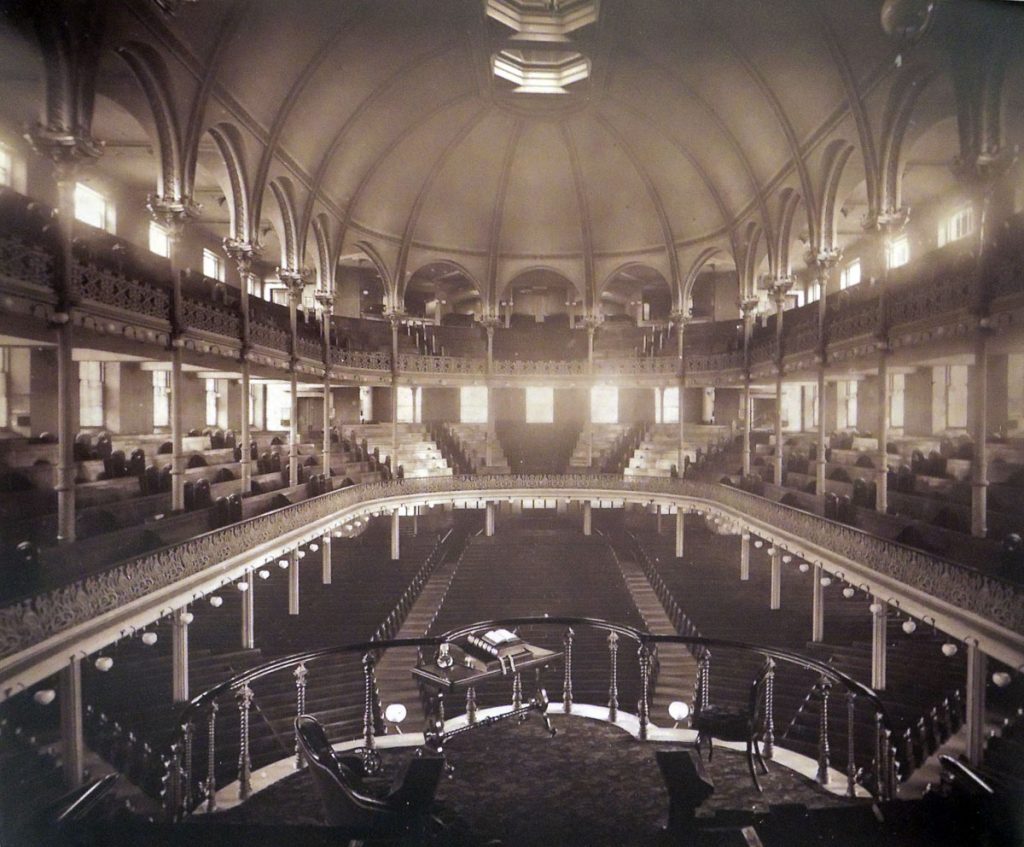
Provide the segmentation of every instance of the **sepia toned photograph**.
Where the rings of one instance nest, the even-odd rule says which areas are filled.
[[[0,847],[1024,847],[1024,0],[0,0]]]

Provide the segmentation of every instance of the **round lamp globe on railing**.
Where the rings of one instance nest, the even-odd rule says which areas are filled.
[[[848,586],[843,589],[842,595],[847,599],[852,599],[855,595],[856,591],[852,586]]]
[[[912,619],[908,619],[902,623],[901,627],[904,633],[909,635],[915,633],[917,626],[916,622]]]
[[[289,565],[289,559],[280,559],[278,562],[278,566],[282,569],[287,569]]]
[[[157,643],[158,639],[158,634],[155,632],[146,632],[142,634],[141,639],[144,644],[148,646],[151,646]]]
[[[828,576],[822,576],[819,581],[822,587],[829,587],[832,583],[832,578]]]
[[[756,539],[754,543],[755,548],[759,549],[763,547],[764,545],[764,541],[760,539]]]
[[[402,723],[407,718],[407,709],[402,703],[392,703],[386,707],[384,715],[385,719],[390,723],[398,725]]]
[[[958,646],[952,642],[946,642],[941,647],[941,651],[945,657],[953,657],[958,651]]]
[[[997,671],[992,674],[992,681],[998,688],[1005,688],[1009,686],[1012,680],[1011,676],[1008,672],[1002,671]]]
[[[803,573],[807,573],[810,569],[810,565],[806,562],[801,562],[798,567],[799,572]]]
[[[766,552],[770,555],[774,555],[776,552],[776,548],[773,546],[769,546]]]
[[[306,556],[306,552],[305,551],[300,549],[296,551],[296,556],[300,559],[304,558]]]
[[[787,553],[782,556],[782,562],[786,564],[788,564],[792,561],[793,557],[792,555]]]
[[[56,699],[56,691],[52,689],[39,689],[33,695],[33,701],[39,705],[49,705]]]
[[[271,573],[268,569],[261,569],[258,573],[259,578],[265,580],[270,577]]]
[[[217,595],[214,595],[209,598],[209,602],[212,607],[217,608],[223,605],[223,598]]]
[[[319,549],[319,544],[315,542],[310,544],[309,545],[309,550],[313,552],[317,552]]]
[[[101,656],[96,659],[94,664],[97,670],[105,673],[112,669],[114,663],[112,657]]]
[[[668,707],[668,712],[672,720],[677,723],[685,720],[690,716],[691,710],[689,705],[683,701],[672,701]]]
[[[881,614],[883,610],[883,604],[877,602],[872,602],[869,606],[869,611],[873,614]]]
[[[195,617],[193,613],[187,611],[182,617],[182,621],[186,624],[191,624],[194,620]]]
[[[241,592],[246,592],[250,587],[249,582],[245,581],[241,581],[236,584],[237,589]]]

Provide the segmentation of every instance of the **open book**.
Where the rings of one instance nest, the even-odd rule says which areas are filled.
[[[519,636],[505,629],[496,629],[480,634],[469,634],[464,649],[465,654],[472,662],[467,664],[481,670],[501,669],[503,673],[514,672],[516,662],[531,658],[532,654],[529,648]]]

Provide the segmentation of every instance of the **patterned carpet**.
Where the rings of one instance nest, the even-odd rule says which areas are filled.
[[[442,781],[437,797],[437,813],[450,825],[446,841],[453,844],[578,845],[660,844],[660,830],[667,821],[667,795],[654,756],[655,749],[677,745],[642,744],[612,725],[580,718],[553,718],[559,734],[551,739],[535,717],[520,725],[505,722],[465,733],[450,742],[447,753],[455,769],[451,779]],[[860,806],[865,804],[829,795],[814,783],[777,765],[763,780],[764,794],[758,794],[750,781],[744,754],[718,749],[707,770],[715,784],[715,793],[699,811],[703,828],[712,826],[720,819],[733,823],[768,811],[769,804],[801,804],[809,808]],[[243,807],[207,819],[242,824],[321,824],[322,812],[308,774],[303,771],[257,794]],[[385,768],[395,768],[408,751],[385,753]]]

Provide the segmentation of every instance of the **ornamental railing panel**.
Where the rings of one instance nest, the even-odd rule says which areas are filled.
[[[0,273],[13,279],[36,286],[47,288],[51,287],[53,275],[53,261],[51,256],[41,249],[31,246],[20,239],[6,236],[0,236]]]
[[[486,359],[467,357],[400,354],[398,361],[399,370],[404,373],[437,374],[456,374],[481,375],[486,373]]]
[[[250,341],[254,344],[283,352],[290,352],[290,337],[288,333],[276,327],[257,321],[252,321],[250,325]]]
[[[687,372],[710,372],[740,369],[744,367],[744,354],[742,350],[712,354],[698,355],[687,355]]]
[[[776,339],[773,337],[752,344],[750,348],[750,361],[751,365],[761,364],[775,361],[777,348]]]
[[[599,359],[594,361],[594,373],[603,376],[671,375],[677,373],[679,367],[677,358],[671,357],[648,357],[634,358],[619,358]]]
[[[78,299],[98,303],[124,312],[136,314],[164,321],[169,320],[170,291],[134,280],[109,270],[92,265],[75,262],[73,280],[76,295]]]
[[[344,350],[333,346],[330,350],[330,364],[364,370],[391,371],[391,358],[389,354],[375,351]]]
[[[932,278],[912,284],[894,288],[888,298],[887,307],[887,325],[894,326],[935,318],[970,306],[974,299],[974,288],[973,275],[969,273],[954,272],[937,274]]]
[[[106,571],[0,609],[0,658],[10,656],[61,632],[117,610],[152,593],[289,534],[347,508],[382,498],[487,491],[533,490],[593,492],[634,492],[688,497],[725,508],[849,560],[1016,633],[1024,634],[1024,587],[1001,581],[970,568],[726,485],[686,480],[627,478],[609,475],[481,475],[469,477],[440,477],[360,484],[319,496],[121,563]]]
[[[298,355],[304,358],[316,361],[322,361],[323,353],[322,341],[311,339],[300,335],[296,338]]]
[[[584,360],[494,360],[492,373],[502,376],[521,376],[562,377],[586,375],[588,363]]]
[[[879,306],[879,297],[875,296],[859,297],[845,303],[836,303],[834,310],[830,309],[828,323],[828,338],[830,342],[837,342],[872,334],[878,332]]]
[[[783,325],[784,349],[786,354],[806,352],[815,349],[818,345],[818,304],[814,303],[786,312]]]
[[[186,327],[204,332],[236,339],[240,337],[240,317],[237,311],[220,305],[198,300],[190,297],[182,297],[183,314],[182,319]]]

